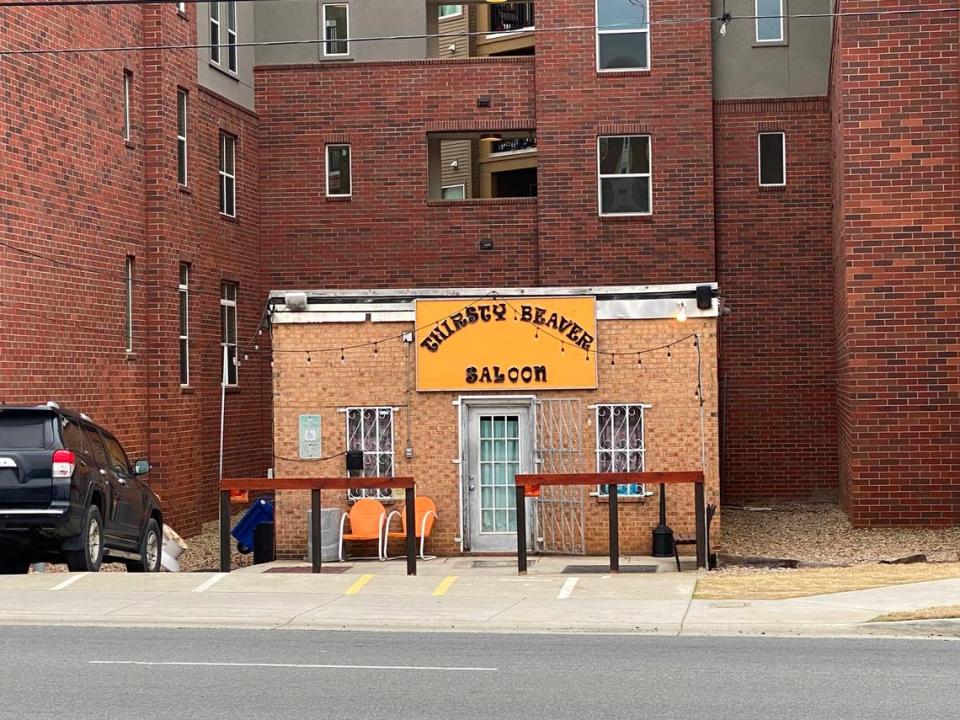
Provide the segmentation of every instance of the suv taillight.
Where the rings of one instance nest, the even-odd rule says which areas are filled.
[[[52,478],[71,478],[74,471],[76,458],[74,452],[69,450],[58,450],[53,453],[52,462]]]

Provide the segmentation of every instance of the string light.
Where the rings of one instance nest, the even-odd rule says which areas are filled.
[[[373,346],[373,351],[375,355],[378,354],[378,346],[376,342],[375,342]]]
[[[306,360],[309,364],[311,361],[311,356],[309,350],[306,355]]]
[[[678,301],[677,305],[678,309],[676,316],[676,320],[681,323],[687,321],[687,315],[685,307],[683,301]]]
[[[344,350],[342,347],[340,350],[340,359],[341,363],[345,362],[345,359]]]
[[[642,359],[641,354],[639,351],[637,354],[637,363],[638,365],[642,365]]]

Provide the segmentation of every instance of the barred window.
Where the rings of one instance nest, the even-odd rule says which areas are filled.
[[[392,477],[394,473],[394,452],[393,421],[394,409],[390,407],[354,407],[346,409],[347,451],[363,451],[363,472],[352,471],[351,475],[355,477]],[[379,499],[392,499],[392,489],[350,489],[348,493],[348,500],[354,500],[367,497]]]
[[[645,467],[644,424],[644,410],[647,406],[640,404],[604,404],[596,406],[596,444],[597,472],[643,472]],[[646,494],[642,484],[618,485],[618,496],[642,497]],[[598,495],[607,496],[607,486],[602,484],[597,487]]]

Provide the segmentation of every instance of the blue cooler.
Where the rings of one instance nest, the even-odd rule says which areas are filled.
[[[254,549],[254,531],[257,526],[265,522],[274,522],[274,508],[270,503],[260,498],[251,506],[230,533],[237,541],[237,548],[240,553],[247,554]]]

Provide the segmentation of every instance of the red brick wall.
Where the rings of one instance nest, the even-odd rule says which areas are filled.
[[[837,169],[842,200],[836,219],[838,267],[837,286],[841,334],[839,397],[841,498],[855,525],[948,525],[960,521],[960,291],[957,239],[960,228],[960,66],[957,61],[960,28],[956,12],[935,14],[846,17],[839,20],[832,77],[835,147],[843,151]],[[918,8],[905,0],[843,1],[844,12]],[[922,8],[950,8],[950,0],[923,0]]]
[[[722,348],[720,360],[723,431],[723,501],[735,503],[780,500],[836,499],[837,487],[831,215],[832,190],[829,105],[826,97],[800,100],[717,102],[715,112],[715,170],[717,214],[718,281],[732,313],[721,320]],[[757,134],[762,131],[785,131],[787,154],[787,186],[782,188],[760,188],[758,177]]]
[[[196,88],[196,53],[181,52],[2,57],[0,69],[5,81],[0,101],[0,131],[11,140],[0,148],[0,200],[4,242],[67,263],[69,267],[0,247],[0,401],[29,404],[54,399],[86,413],[117,434],[132,457],[150,457],[155,467],[149,479],[162,496],[168,521],[186,535],[215,514],[219,419],[220,334],[220,278],[239,282],[239,337],[244,344],[253,337],[264,299],[259,267],[257,119]],[[184,19],[171,4],[145,8],[11,9],[3,28],[5,46],[81,47],[196,42],[192,5]],[[270,426],[264,384],[269,378],[252,351],[240,372],[240,388],[228,394],[225,473],[264,474]],[[217,142],[220,125],[238,136],[238,222],[223,221],[218,214]],[[181,391],[178,373],[178,273],[180,260],[191,262],[191,390]],[[190,178],[188,192],[178,191],[176,169],[176,87],[190,90],[189,146]],[[135,255],[134,353],[124,350],[125,256]],[[133,71],[131,142],[121,138],[123,69]]]
[[[262,233],[267,283],[272,288],[448,286],[537,284],[536,203],[525,198],[440,203],[428,201],[427,132],[534,128],[532,58],[510,58],[266,67],[256,69],[256,96],[261,119]],[[350,142],[352,153],[353,196],[348,199],[325,197],[324,150],[326,142]],[[495,251],[479,252],[479,240],[493,238]],[[491,96],[491,108],[477,108],[478,96]]]
[[[668,24],[670,18],[709,17],[711,4],[703,0],[665,0],[651,4],[651,25],[649,72],[597,73],[594,30],[537,34],[536,63],[538,162],[538,210],[541,276],[544,285],[673,283],[714,280],[712,141],[712,67],[710,23]],[[603,134],[651,134],[654,213],[649,217],[599,217],[597,193],[597,136]],[[594,2],[556,2],[537,6],[537,25],[545,27],[592,26],[596,23]]]

